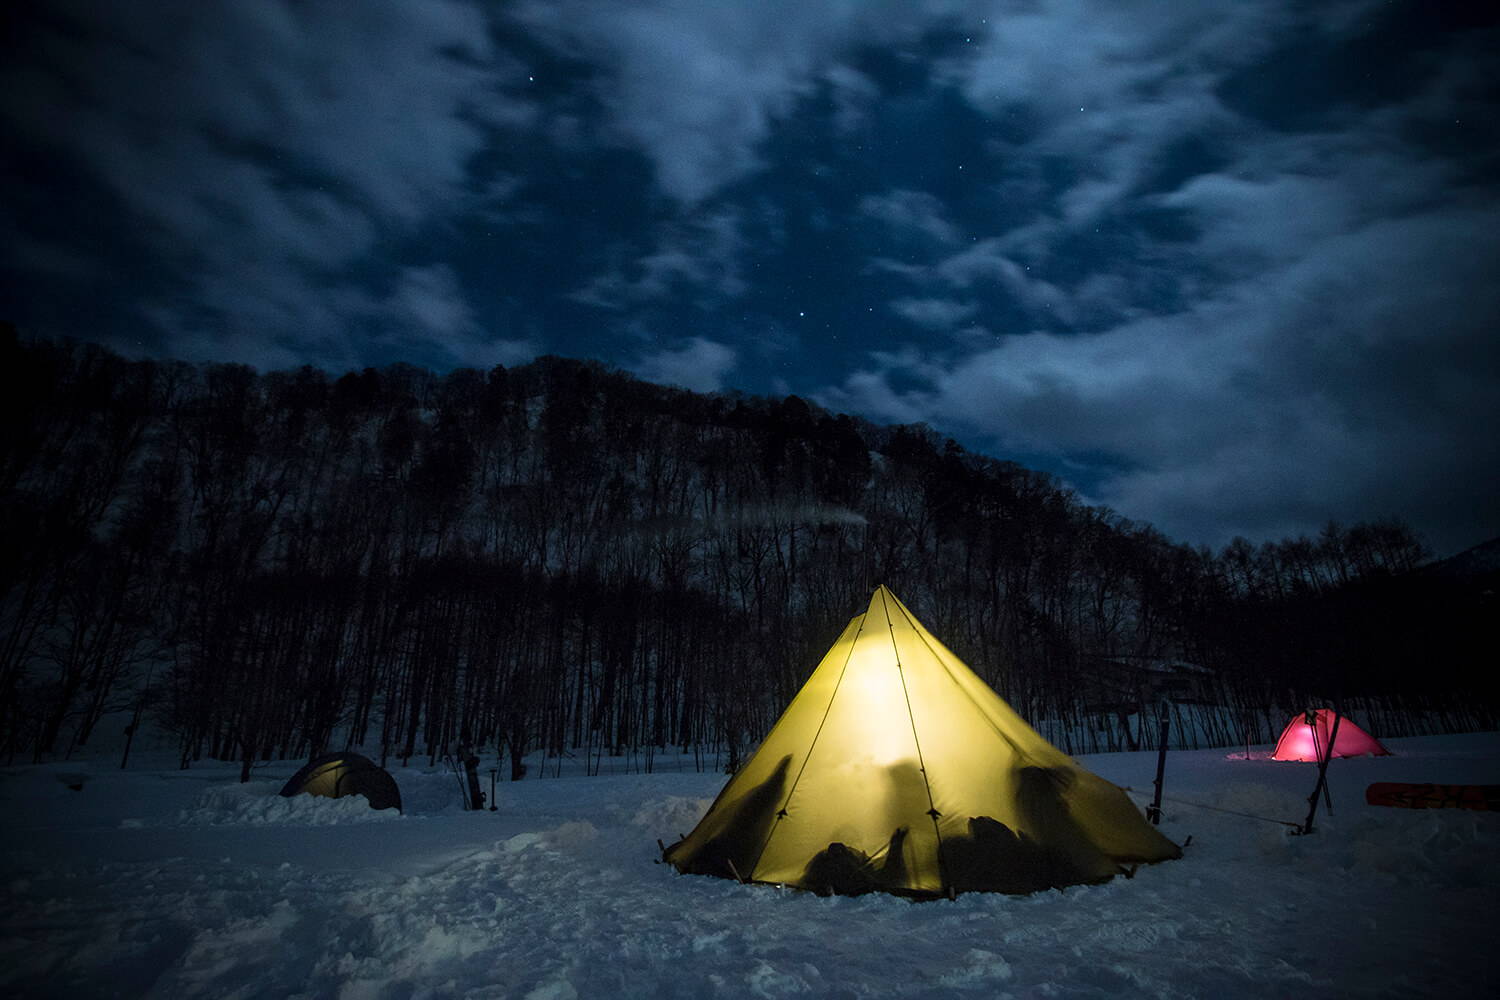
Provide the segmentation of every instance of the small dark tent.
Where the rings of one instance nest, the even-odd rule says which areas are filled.
[[[357,753],[344,752],[326,754],[316,757],[292,776],[280,792],[285,798],[304,793],[333,798],[349,795],[363,795],[374,809],[396,808],[399,812],[402,808],[398,786],[391,775],[367,758]]]
[[[1108,879],[1138,863],[1179,858],[1181,850],[1153,827],[1122,789],[1086,770],[1036,732],[975,673],[931,634],[886,587],[880,586],[865,613],[854,618],[794,698],[755,754],[729,782],[693,832],[664,850],[664,859],[679,871],[849,895],[877,890],[917,898],[950,897],[968,891],[1028,892]]]

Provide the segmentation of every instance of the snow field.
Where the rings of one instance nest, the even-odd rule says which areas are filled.
[[[1133,878],[1022,897],[978,894],[918,905],[887,896],[829,898],[676,873],[655,862],[657,837],[670,842],[694,824],[725,780],[722,774],[677,771],[502,783],[497,812],[464,813],[450,771],[394,767],[408,814],[370,810],[360,800],[280,799],[275,793],[301,762],[273,764],[242,786],[235,765],[203,765],[184,772],[160,760],[121,773],[106,761],[9,768],[0,773],[0,892],[0,995],[23,997],[593,998],[802,997],[1459,997],[1500,995],[1492,928],[1500,909],[1500,816],[1486,813],[1381,809],[1363,805],[1363,788],[1375,779],[1500,783],[1500,733],[1390,741],[1399,757],[1335,761],[1330,768],[1333,814],[1320,803],[1314,835],[1294,838],[1276,823],[1190,806],[1175,799],[1297,823],[1305,817],[1316,766],[1227,758],[1225,750],[1173,752],[1167,770],[1166,834],[1191,843],[1181,861],[1141,868]],[[1085,766],[1149,799],[1154,754],[1080,757]]]

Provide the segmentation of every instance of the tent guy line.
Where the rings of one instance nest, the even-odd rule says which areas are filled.
[[[1173,796],[1163,795],[1161,800],[1188,806],[1277,824],[1289,827],[1293,829],[1300,829],[1302,824],[1235,810],[1227,809]],[[1152,794],[1130,786],[1121,786],[1122,790],[1133,795],[1145,795]]]

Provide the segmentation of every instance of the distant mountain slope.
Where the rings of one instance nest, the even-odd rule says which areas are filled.
[[[0,754],[44,757],[85,741],[109,711],[151,712],[181,736],[183,758],[293,756],[349,738],[399,756],[450,752],[465,741],[512,751],[746,744],[760,739],[847,619],[884,583],[1026,717],[1051,719],[1078,753],[1130,745],[1129,721],[1159,702],[1141,683],[1114,684],[1108,719],[1089,709],[1097,663],[1186,662],[1203,668],[1197,700],[1246,713],[1334,688],[1387,701],[1416,688],[1450,728],[1478,719],[1463,641],[1480,625],[1437,576],[1411,577],[1423,547],[1400,521],[1328,526],[1316,537],[1198,550],[1080,499],[1051,476],[968,451],[923,425],[879,426],[802,401],[700,393],[654,385],[598,363],[546,356],[519,367],[434,373],[403,364],[334,376],[311,368],[260,374],[245,366],[127,360],[99,347],[0,335],[0,364],[18,390],[0,399],[7,434],[0,436]],[[1238,722],[1208,738],[1243,739]]]
[[[1500,538],[1495,538],[1472,547],[1445,559],[1436,561],[1421,568],[1421,573],[1456,579],[1485,580],[1492,582],[1500,575]]]

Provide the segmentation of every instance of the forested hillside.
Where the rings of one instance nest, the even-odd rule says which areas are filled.
[[[1494,608],[1471,575],[1414,574],[1424,549],[1402,523],[1331,525],[1318,537],[1208,551],[1173,543],[1151,527],[1084,504],[1049,476],[968,452],[921,426],[882,428],[802,402],[705,395],[653,385],[596,364],[546,357],[519,368],[434,374],[406,366],[339,375],[126,360],[98,347],[19,339],[12,329],[0,337],[5,432],[0,449],[0,759],[61,754],[90,740],[104,715],[127,710],[176,734],[184,766],[203,756],[250,761],[358,744],[393,759],[450,752],[462,742],[516,759],[534,748],[642,754],[670,746],[739,750],[759,739],[844,625],[882,581],[1020,711],[1077,752],[1133,745],[1164,696],[1223,707],[1193,738],[1226,743],[1272,737],[1254,710],[1340,697],[1381,718],[1383,734],[1494,725],[1493,685],[1464,646]]]

